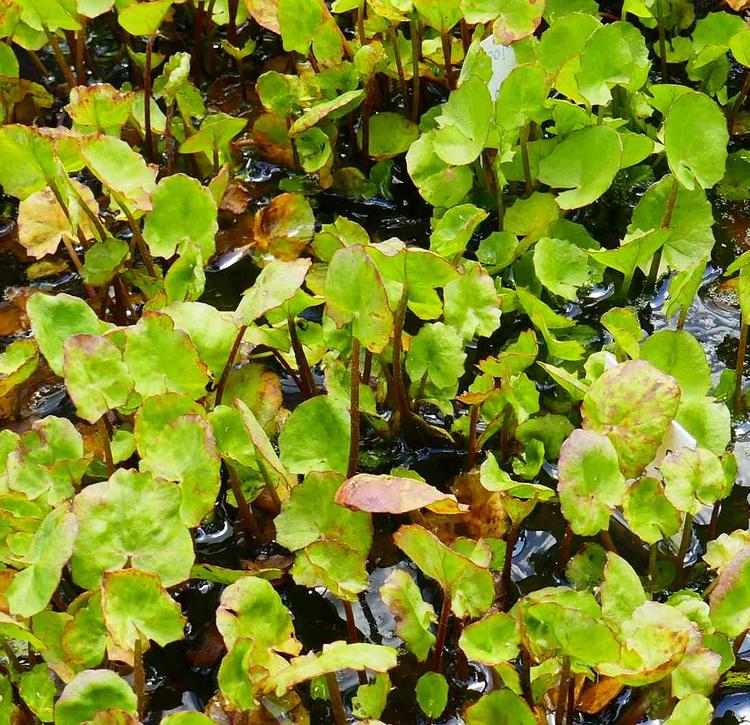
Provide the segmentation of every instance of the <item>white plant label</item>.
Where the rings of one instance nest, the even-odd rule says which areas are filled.
[[[492,34],[482,41],[480,45],[484,51],[488,54],[491,59],[493,72],[488,87],[493,98],[496,99],[500,86],[516,65],[516,60],[514,51],[512,47],[496,43]]]

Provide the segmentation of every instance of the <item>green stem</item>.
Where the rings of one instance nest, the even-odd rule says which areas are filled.
[[[448,591],[443,591],[443,598],[434,648],[434,658],[433,671],[442,674],[442,662],[446,639],[448,623],[451,611],[451,599]]]
[[[479,419],[480,405],[474,403],[471,407],[469,429],[468,448],[467,467],[469,471],[474,467],[476,459],[477,447],[477,428]]]
[[[506,549],[504,563],[501,578],[501,594],[505,609],[509,608],[511,602],[510,593],[512,582],[512,567],[513,551],[518,538],[519,532],[518,526],[511,526],[506,538]]]
[[[388,33],[391,44],[399,80],[403,100],[404,108],[406,108],[408,103],[408,86],[405,76],[401,54],[399,46],[397,33],[393,26],[389,26]]]
[[[677,570],[675,585],[680,588],[683,583],[685,574],[684,563],[685,558],[692,536],[692,530],[693,516],[690,514],[686,514],[683,529],[682,537],[676,560]]]
[[[659,36],[659,48],[660,64],[662,76],[662,83],[668,83],[667,72],[666,45],[666,40],[664,20],[663,4],[664,0],[656,0],[657,8],[658,38]]]
[[[733,134],[736,118],[750,91],[750,71],[747,71],[745,77],[743,85],[740,92],[731,109],[728,118],[728,124],[729,133]]]
[[[326,673],[325,677],[328,689],[332,712],[335,725],[347,725],[347,720],[340,691],[335,673]]]
[[[78,14],[77,19],[81,27],[77,32],[75,38],[75,64],[77,80],[78,85],[87,85],[87,80],[85,66],[86,23],[87,20],[85,16]]]
[[[649,550],[648,578],[649,586],[649,593],[653,594],[655,590],[656,569],[658,553],[658,545],[655,543],[650,545]]]
[[[156,277],[156,273],[148,247],[137,222],[127,205],[120,195],[111,190],[112,197],[123,212],[126,218],[148,273],[152,277]]]
[[[660,226],[660,230],[665,230],[670,227],[679,189],[679,183],[676,177],[672,177],[672,185]],[[663,247],[660,247],[654,254],[648,277],[646,286],[649,291],[655,288],[659,270],[661,263]]]
[[[302,387],[300,391],[304,399],[314,397],[317,393],[317,389],[314,378],[296,329],[296,323],[290,313],[287,318],[288,328],[293,351],[300,375],[300,379],[302,383]]]
[[[357,470],[359,457],[360,437],[360,411],[359,407],[360,403],[359,397],[360,375],[360,342],[355,336],[352,339],[350,400],[350,421],[351,429],[349,454],[347,476],[350,477],[354,476]]]
[[[137,700],[137,708],[139,720],[142,720],[145,713],[147,704],[146,699],[145,672],[143,659],[142,640],[142,636],[140,632],[136,631],[135,649],[134,656],[134,687]]]
[[[151,123],[151,90],[152,56],[154,36],[149,35],[146,40],[145,65],[143,76],[144,104],[144,116],[146,157],[148,161],[153,162],[155,158],[153,138]]]
[[[102,445],[108,476],[112,476],[114,474],[115,470],[109,434],[104,418],[102,417],[96,422],[97,431]]]
[[[520,143],[526,191],[527,196],[530,196],[533,192],[533,184],[531,174],[528,148],[528,144],[530,129],[529,123],[521,130],[520,137]]]
[[[76,86],[76,80],[73,74],[70,66],[60,46],[56,36],[45,26],[42,27],[52,48],[57,63],[64,76],[66,82],[71,90]]]
[[[441,43],[444,62],[445,72],[449,90],[455,90],[455,76],[451,56],[451,41],[449,31],[441,32]]]
[[[228,480],[237,505],[237,508],[245,528],[246,532],[250,534],[256,541],[260,541],[262,537],[260,529],[242,489],[241,483],[235,471],[227,465]]]
[[[419,117],[420,105],[420,98],[421,82],[419,68],[419,60],[421,52],[420,24],[418,12],[414,9],[410,22],[410,30],[412,49],[412,70],[413,74],[412,83],[412,94],[411,117],[414,122]]]
[[[743,389],[743,379],[747,346],[749,326],[745,320],[741,321],[740,335],[735,369],[736,375],[736,383],[734,400],[735,404],[735,413],[738,414],[744,410],[744,402],[742,393]]]
[[[555,714],[555,725],[563,725],[567,695],[567,686],[570,675],[570,658],[564,655],[562,662],[562,666],[560,674],[560,679],[558,687],[557,700]]]
[[[357,34],[360,46],[364,46],[366,42],[364,25],[366,4],[365,0],[359,0],[356,12],[356,22]]]
[[[406,284],[394,318],[394,337],[392,347],[393,382],[397,408],[400,414],[402,425],[411,419],[411,411],[404,381],[404,374],[401,356],[402,352],[402,343],[403,327],[408,296]]]
[[[216,387],[216,392],[214,406],[215,408],[221,405],[225,386],[230,372],[234,364],[235,359],[245,333],[247,329],[247,325],[242,325],[238,331]]]

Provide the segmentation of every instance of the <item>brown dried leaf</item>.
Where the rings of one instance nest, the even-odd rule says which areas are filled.
[[[624,685],[616,679],[604,677],[597,682],[586,688],[579,699],[577,705],[577,710],[581,711],[587,714],[595,714],[599,712],[608,704],[624,689]]]

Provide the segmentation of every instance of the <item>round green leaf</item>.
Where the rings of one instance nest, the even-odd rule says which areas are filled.
[[[451,207],[461,202],[473,185],[473,174],[468,166],[449,166],[435,151],[435,131],[421,135],[410,147],[406,157],[408,173],[424,199],[434,206]]]
[[[285,424],[279,437],[280,458],[282,463],[293,473],[307,474],[312,471],[334,471],[345,473],[348,466],[348,455],[350,432],[350,421],[348,411],[327,396],[317,396],[300,404],[294,411]],[[322,435],[311,435],[311,431],[319,431]]]
[[[54,715],[55,725],[81,725],[90,720],[100,711],[114,708],[123,710],[135,717],[137,709],[137,701],[136,696],[128,684],[114,672],[107,670],[87,670],[78,674],[65,688],[55,706]]]
[[[610,516],[615,506],[619,505],[625,492],[625,479],[621,474],[616,449],[607,437],[594,431],[578,429],[572,433],[561,447],[558,468],[558,491],[563,513],[574,532],[580,535],[592,535],[608,528]]]
[[[444,676],[436,672],[426,672],[418,679],[415,690],[416,698],[422,712],[429,718],[438,718],[443,712],[447,704],[449,688],[448,683]]]
[[[707,189],[719,182],[724,175],[729,137],[725,117],[716,103],[703,93],[689,91],[678,98],[670,107],[667,113],[664,125],[664,145],[670,169],[675,176],[686,189],[691,190],[700,187]]]
[[[182,639],[185,621],[178,603],[174,601],[162,586],[158,576],[138,569],[126,569],[121,571],[105,572],[102,583],[102,608],[108,633],[117,647],[130,653],[134,651],[137,639],[142,636],[155,642],[162,647],[171,642]]]
[[[88,486],[74,499],[74,510],[79,522],[79,532],[72,559],[73,580],[85,589],[97,587],[104,572],[122,568],[130,561],[132,566],[158,575],[164,586],[171,586],[188,579],[194,558],[192,538],[179,517],[180,493],[175,484],[154,480],[152,475],[131,470],[120,469],[107,481]]]
[[[536,725],[537,720],[529,707],[523,699],[508,689],[501,689],[484,696],[477,702],[466,710],[466,725]]]
[[[538,179],[552,187],[568,189],[557,196],[557,203],[561,209],[574,209],[588,205],[601,196],[610,186],[620,168],[622,147],[619,136],[615,130],[607,126],[600,125],[585,128],[571,133],[553,149],[551,153],[540,161]]]
[[[143,235],[153,255],[169,259],[176,253],[179,245],[193,244],[200,248],[204,260],[208,260],[215,251],[214,239],[218,228],[216,203],[208,189],[195,179],[182,174],[176,174],[162,178],[151,196],[152,209],[146,213],[143,231]]]
[[[106,338],[92,335],[73,335],[64,342],[64,371],[67,390],[76,407],[79,416],[93,424],[110,410],[126,405],[133,390],[133,380],[118,348]]]
[[[416,124],[401,114],[393,112],[382,112],[369,117],[369,151],[371,158],[378,160],[390,159],[408,150],[410,146],[419,136],[419,130]]]

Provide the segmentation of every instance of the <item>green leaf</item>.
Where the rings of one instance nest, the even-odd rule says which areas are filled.
[[[459,646],[469,659],[476,661],[489,666],[494,666],[513,659],[518,655],[520,640],[517,623],[510,615],[500,612],[494,612],[464,628],[459,639]]]
[[[87,670],[80,673],[66,686],[56,704],[54,711],[54,725],[80,725],[91,720],[96,713],[114,708],[123,710],[131,715],[136,716],[137,706],[136,696],[128,684],[114,672],[107,670]]]
[[[670,452],[661,463],[659,468],[664,478],[666,497],[679,511],[696,515],[704,504],[710,506],[728,494],[730,486],[720,460],[715,454],[705,449],[699,448],[695,450],[681,448],[676,451]]]
[[[540,24],[545,7],[545,2],[537,2],[537,0],[510,0],[495,10],[499,12],[493,25],[493,35],[496,42],[505,45],[509,45],[532,34]]]
[[[74,511],[79,521],[79,531],[72,559],[73,580],[84,588],[93,588],[98,586],[104,572],[124,567],[129,562],[136,568],[157,574],[164,586],[171,586],[188,579],[194,558],[192,539],[179,517],[180,494],[176,485],[162,481],[156,482],[151,475],[130,470],[119,469],[108,481],[89,485],[74,498]]]
[[[261,272],[253,284],[245,293],[237,308],[235,315],[238,321],[247,326],[270,311],[279,307],[292,298],[303,283],[311,264],[310,260],[301,258],[288,262],[275,259],[268,264]]]
[[[386,672],[397,665],[397,651],[391,647],[362,643],[352,644],[339,641],[329,644],[324,644],[321,652],[293,658],[287,667],[270,677],[270,683],[279,697],[299,683],[330,673],[345,669],[364,670],[371,670],[375,672]]]
[[[52,722],[54,702],[57,696],[57,686],[49,667],[43,663],[39,663],[20,676],[19,693],[24,702],[35,715],[43,722]],[[2,699],[5,700],[5,692]]]
[[[30,319],[32,331],[42,353],[54,372],[62,378],[64,371],[64,343],[67,338],[78,334],[101,335],[115,327],[99,319],[93,309],[82,299],[63,293],[52,295],[37,293],[27,301],[26,311]]]
[[[699,188],[691,191],[679,186],[673,211],[664,246],[664,260],[672,269],[681,270],[691,267],[698,261],[710,255],[714,244],[712,207],[704,191]],[[664,219],[666,207],[673,187],[674,177],[667,175],[647,190],[634,210],[631,224],[628,228],[628,233],[639,234],[639,230],[660,229]],[[647,258],[638,262],[645,267],[650,262]]]
[[[344,478],[334,473],[309,473],[301,484],[293,488],[290,496],[283,504],[281,513],[275,518],[276,541],[293,552],[319,541],[332,541],[346,544],[366,558],[372,542],[372,525],[370,515],[359,511],[353,511],[334,502],[334,498]]]
[[[412,381],[417,383],[424,376],[438,388],[452,388],[463,374],[466,355],[463,349],[463,340],[453,328],[439,322],[423,325],[416,336],[411,339],[405,362],[406,371]]]
[[[136,325],[126,328],[124,360],[130,371],[135,384],[135,390],[145,397],[167,392],[183,393],[195,399],[203,397],[208,381],[207,368],[187,334],[175,328],[171,319],[165,314],[146,312]],[[181,361],[178,366],[173,363],[177,360]]]
[[[296,51],[306,56],[323,20],[323,13],[318,0],[279,0],[277,7],[278,22],[283,42],[284,51]]]
[[[670,422],[676,414],[680,396],[679,388],[675,379],[665,375],[645,361],[628,361],[604,373],[592,385],[585,397],[581,408],[584,427],[605,434],[612,442],[617,452],[623,474],[629,478],[637,476],[653,459],[661,444]]]
[[[52,144],[34,127],[22,125],[5,125],[0,128],[0,155],[5,160],[0,169],[0,184],[6,193],[22,200],[34,193],[43,190],[58,173],[54,161]]]
[[[457,553],[445,546],[435,535],[418,525],[404,525],[394,535],[395,544],[409,556],[425,575],[438,581],[447,597],[451,597],[451,608],[454,614],[460,618],[468,616],[477,617],[485,613],[492,602],[494,588],[492,576],[487,568],[478,565],[468,558]]]
[[[156,187],[155,181],[157,172],[155,167],[148,166],[142,157],[125,142],[111,136],[85,136],[80,142],[80,152],[91,172],[109,189],[117,194],[132,212],[150,210],[150,198]]]
[[[447,102],[442,106],[440,115],[436,117],[437,128],[432,134],[432,143],[435,152],[440,159],[447,164],[458,166],[469,164],[476,160],[484,147],[489,131],[493,110],[493,103],[486,83],[474,76],[465,81],[457,90],[452,91]]]
[[[213,306],[199,302],[177,302],[159,310],[173,320],[175,330],[181,330],[186,333],[197,350],[201,359],[215,378],[218,378],[223,370],[237,334],[237,328],[231,320],[229,313],[222,313]]]
[[[297,552],[294,564],[291,569],[291,573],[296,583],[309,588],[324,587],[339,599],[351,602],[357,601],[358,595],[368,588],[368,574],[365,566],[366,558],[360,552],[341,542],[321,540],[313,543]]]
[[[382,352],[389,341],[393,325],[393,319],[382,278],[375,264],[363,246],[357,245],[340,249],[334,253],[328,268],[325,285],[326,305],[326,314],[340,326],[352,323],[352,333],[365,347],[373,352]]]
[[[209,114],[204,118],[200,129],[184,141],[179,147],[180,153],[190,154],[195,153],[208,153],[217,152],[219,163],[226,163],[230,158],[229,147],[233,138],[243,130],[247,123],[246,119],[234,117],[224,113]]]
[[[624,646],[621,663],[614,663],[599,666],[600,671],[606,675],[616,677],[626,684],[637,686],[648,684],[660,680],[671,672],[679,662],[686,650],[694,627],[690,621],[674,607],[656,602],[647,601],[634,610],[630,618],[624,621],[620,628],[620,638]]]
[[[712,703],[706,696],[698,694],[692,694],[685,699],[678,702],[675,706],[670,716],[664,721],[664,725],[683,725],[683,723],[690,723],[690,725],[708,725],[712,722],[712,718],[714,710]]]
[[[412,143],[419,137],[419,130],[416,124],[401,114],[393,112],[382,112],[372,115],[369,119],[369,153],[371,158],[381,160],[393,158],[407,151]]]
[[[255,709],[257,705],[251,672],[253,668],[257,645],[254,641],[247,639],[238,641],[226,654],[222,659],[218,675],[218,682],[221,693],[232,709],[241,712]]]
[[[85,133],[94,133],[98,132],[113,136],[119,136],[122,127],[128,120],[133,97],[132,92],[121,92],[112,85],[105,83],[99,83],[89,86],[78,86],[70,90],[69,103],[65,106],[65,110],[73,121],[73,129]]]
[[[613,552],[608,552],[603,581],[600,588],[600,594],[602,610],[604,617],[618,623],[628,619],[639,606],[645,602],[647,598],[637,574],[627,562]]]
[[[437,616],[432,606],[424,601],[419,588],[412,577],[405,571],[397,569],[388,575],[380,590],[381,597],[396,619],[396,633],[420,662],[424,662],[435,641],[435,636],[431,630],[431,625],[437,622]]]
[[[608,310],[601,318],[602,323],[613,337],[617,346],[633,359],[637,359],[642,355],[639,345],[643,335],[643,331],[635,314],[631,309],[614,307]],[[656,367],[664,372],[668,372],[662,368],[655,364]]]
[[[183,630],[186,620],[182,615],[179,604],[173,600],[162,586],[158,576],[138,569],[126,569],[124,570],[105,573],[102,582],[102,607],[107,630],[115,645],[130,654],[134,652],[137,640],[141,636],[163,647],[169,643],[183,638]]]
[[[308,108],[291,126],[289,130],[289,136],[294,137],[309,129],[322,120],[329,117],[333,120],[340,118],[358,107],[365,97],[365,91],[361,89],[349,91],[339,94],[335,98],[318,103]]]
[[[151,1],[133,3],[118,12],[118,20],[121,26],[131,35],[142,36],[156,36],[159,27],[171,6],[173,0],[149,0]]]
[[[476,336],[488,337],[499,327],[501,313],[498,295],[491,278],[481,266],[474,264],[460,276],[446,284],[444,290],[445,322],[452,327],[466,340],[470,340]]]
[[[47,515],[34,535],[27,557],[29,566],[16,574],[5,593],[12,614],[29,617],[43,610],[47,605],[58,587],[63,568],[71,556],[78,529],[76,517],[63,506],[52,511]]]
[[[411,145],[406,156],[407,170],[422,197],[429,203],[437,207],[451,207],[460,203],[471,189],[473,182],[472,172],[468,166],[452,166],[442,160],[436,151],[436,131],[424,133]],[[449,132],[448,136],[456,136],[456,132]],[[445,144],[441,143],[441,150]]]
[[[593,126],[570,133],[554,148],[550,154],[540,161],[538,177],[541,181],[553,187],[569,189],[557,195],[557,203],[561,209],[574,209],[588,205],[601,196],[610,186],[620,168],[622,146],[617,131],[607,126]],[[591,163],[591,159],[596,159],[596,163]]]
[[[294,636],[294,629],[290,613],[273,587],[268,581],[257,577],[243,577],[223,591],[216,615],[216,624],[226,645],[230,649],[241,639],[252,638],[259,647],[293,655],[299,653],[301,646]]]
[[[650,477],[644,477],[628,487],[623,502],[623,512],[630,527],[637,536],[650,545],[675,534],[681,529],[681,518],[678,511],[665,495],[664,485],[657,479]]]
[[[486,219],[488,214],[472,204],[464,204],[449,209],[436,223],[430,237],[430,250],[447,259],[451,259],[464,253],[466,246],[480,223]]]
[[[332,159],[332,152],[330,139],[322,129],[315,126],[306,130],[295,138],[294,142],[299,160],[302,169],[308,173],[313,173],[324,167]]]
[[[580,93],[591,105],[605,105],[612,99],[611,88],[615,86],[621,86],[631,93],[639,89],[647,79],[650,66],[648,50],[643,36],[639,29],[627,22],[619,21],[599,26],[587,39],[585,46],[580,56],[580,68],[574,76]]]
[[[536,725],[537,721],[532,711],[523,699],[508,689],[499,689],[481,697],[479,701],[469,707],[466,712],[466,725]]]
[[[72,495],[74,488],[80,481],[90,460],[85,454],[81,435],[69,420],[51,416],[47,416],[34,422],[30,430],[23,434],[19,446],[7,456],[7,481],[10,489],[24,493],[28,498],[33,499],[44,496],[39,500],[53,506]]]
[[[215,251],[214,239],[218,228],[216,203],[208,189],[195,179],[182,174],[176,174],[162,178],[151,196],[152,209],[146,213],[143,230],[143,235],[153,256],[169,259],[178,251],[178,247],[193,244],[200,248],[203,260],[208,260]]]
[[[580,429],[573,432],[560,449],[558,493],[564,516],[575,533],[582,535],[592,535],[609,528],[609,518],[615,506],[619,505],[625,492],[625,480],[620,471],[616,448],[606,436],[594,431]]]
[[[39,363],[39,356],[36,344],[31,340],[16,340],[8,345],[0,356],[0,398],[5,396],[28,379],[36,369]]]
[[[447,705],[449,688],[448,683],[444,676],[436,672],[427,672],[420,676],[417,682],[415,690],[417,702],[422,712],[429,718],[437,718],[442,714]]]
[[[292,473],[306,474],[312,471],[335,471],[345,474],[348,464],[348,454],[350,431],[349,413],[346,409],[327,396],[317,396],[304,402],[297,407],[287,421],[279,436],[280,460]],[[311,436],[310,431],[326,431],[326,436]]]
[[[390,679],[387,673],[380,673],[376,675],[374,683],[361,685],[357,688],[357,692],[352,701],[352,706],[353,714],[359,718],[371,718],[376,719],[380,717],[387,704],[388,695],[391,689]]]
[[[670,169],[682,185],[690,191],[698,187],[706,189],[715,185],[723,178],[727,156],[727,146],[729,139],[725,117],[715,102],[705,94],[690,91],[680,96],[669,108],[664,124],[664,145]]]
[[[699,342],[687,331],[661,330],[646,338],[641,347],[641,358],[647,361],[660,371],[675,378],[680,387],[681,399],[697,396],[704,396],[712,386],[710,371],[705,352]]]
[[[101,286],[107,284],[121,269],[130,252],[128,244],[124,241],[113,237],[109,237],[103,241],[93,245],[85,252],[85,261],[82,269],[81,276],[86,283],[95,286]]]
[[[533,262],[536,275],[541,283],[551,292],[569,300],[575,300],[579,289],[590,282],[589,258],[587,252],[570,242],[559,239],[546,237],[539,240],[534,246]]]
[[[127,367],[117,346],[104,337],[92,335],[75,335],[67,338],[64,344],[64,368],[66,387],[80,417],[93,424],[109,411],[127,404],[133,391],[134,384]]]
[[[254,243],[261,250],[269,253],[282,260],[289,261],[296,260],[313,237],[315,225],[315,217],[308,201],[303,195],[294,193],[284,193],[274,198],[271,204],[260,210],[254,221]]]

